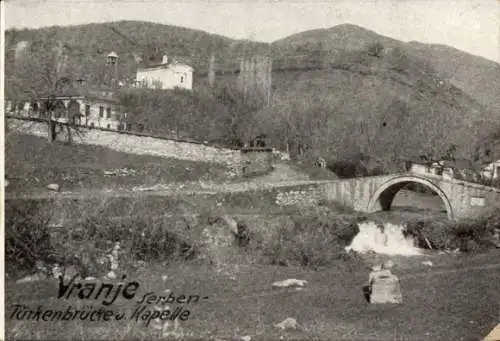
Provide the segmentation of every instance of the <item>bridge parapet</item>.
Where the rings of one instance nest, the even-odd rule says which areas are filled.
[[[423,174],[419,172],[409,172],[405,174],[423,178],[428,178],[431,180],[445,181],[461,186],[466,186],[471,188],[475,188],[487,191],[491,191],[495,192],[500,193],[500,189],[493,187],[480,184],[458,179],[453,178],[445,177],[441,175],[430,173]]]
[[[381,176],[367,177],[337,180],[318,185],[323,196],[327,200],[338,202],[355,210],[365,212],[372,212],[390,209],[394,197],[402,188],[411,183],[418,183],[429,188],[441,198],[450,219],[461,219],[475,216],[481,214],[490,209],[500,207],[500,190],[495,188],[429,173],[423,174],[419,172],[409,172]]]

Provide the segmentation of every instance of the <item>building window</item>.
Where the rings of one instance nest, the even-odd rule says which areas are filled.
[[[104,110],[103,106],[100,106],[99,109],[99,117],[103,117]]]
[[[111,118],[111,108],[107,108],[106,111],[106,118]]]
[[[107,129],[111,129],[110,124],[107,124]]]
[[[90,105],[86,105],[85,108],[85,115],[88,116],[90,115]]]
[[[180,81],[182,83],[184,82],[184,78],[182,75]]]

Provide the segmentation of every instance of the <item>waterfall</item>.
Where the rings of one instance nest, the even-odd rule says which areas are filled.
[[[383,230],[373,222],[365,222],[358,225],[360,232],[355,236],[350,245],[346,247],[346,251],[355,251],[361,253],[365,253],[370,251],[381,254],[394,255],[403,255],[407,256],[420,255],[422,254],[422,250],[415,246],[416,244],[415,240],[410,236],[405,237],[403,233],[404,229],[404,225],[398,225],[390,223],[384,223]]]

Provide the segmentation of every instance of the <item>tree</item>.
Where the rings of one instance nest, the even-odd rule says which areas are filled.
[[[369,44],[367,48],[367,51],[369,55],[377,57],[381,57],[384,50],[384,46],[379,42],[374,42],[376,43]]]
[[[61,42],[57,43],[55,47],[48,42],[33,45],[22,54],[16,61],[15,69],[6,77],[7,88],[9,88],[9,95],[18,101],[24,101],[37,102],[42,100],[42,105],[40,109],[40,114],[41,118],[46,120],[48,125],[49,141],[54,141],[57,134],[66,127],[68,143],[72,143],[72,132],[81,133],[76,123],[75,117],[68,117],[68,123],[57,122],[54,118],[54,113],[61,109],[60,102],[57,97],[67,93],[72,86],[72,81],[71,66],[69,66],[68,56],[65,50],[67,48]],[[65,108],[65,114],[71,114]],[[59,126],[60,131],[56,131]],[[77,114],[72,112],[73,116]]]
[[[390,52],[389,57],[389,62],[391,63],[390,67],[395,70],[401,73],[405,72],[409,69],[410,61],[407,55],[401,48],[397,47]]]

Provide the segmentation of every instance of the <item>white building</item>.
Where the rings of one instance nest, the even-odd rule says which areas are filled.
[[[193,68],[186,64],[175,61],[169,62],[167,56],[164,56],[161,64],[148,66],[137,70],[136,81],[138,85],[149,88],[168,89],[180,88],[185,89],[192,90],[193,84]]]
[[[5,113],[9,115],[29,117],[45,117],[49,111],[51,119],[63,123],[71,121],[75,124],[91,128],[100,128],[116,130],[122,130],[131,128],[126,123],[126,114],[123,107],[119,104],[118,100],[113,98],[113,92],[109,90],[72,89],[70,93],[62,94],[54,98],[49,101],[47,97],[42,97],[37,100],[14,102],[8,99],[5,102]],[[46,107],[49,102],[53,108],[49,109]]]
[[[450,163],[445,161],[439,161],[428,164],[412,163],[408,171],[420,174],[433,175],[441,176],[446,179],[453,179],[459,177],[473,180],[477,181],[477,175],[475,172],[468,168],[469,165],[462,162],[457,162],[454,164],[456,172]]]
[[[500,174],[500,160],[498,160],[494,162],[489,164],[483,169],[482,174],[485,178],[490,179],[495,179],[499,178]]]

